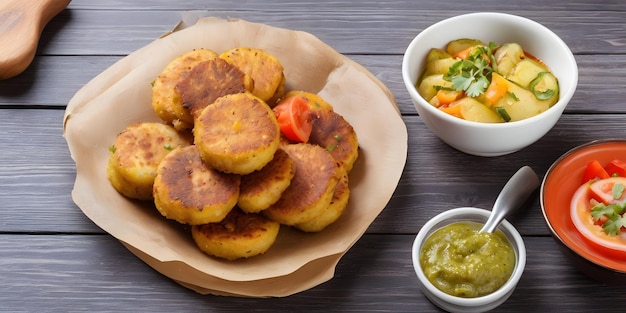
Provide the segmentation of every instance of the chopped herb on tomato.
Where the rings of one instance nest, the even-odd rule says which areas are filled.
[[[616,183],[618,184],[614,184],[612,190],[612,195],[614,199],[619,199],[622,197],[624,190],[624,185],[620,183]]]
[[[606,233],[612,236],[616,236],[620,234],[622,232],[622,228],[626,226],[626,218],[622,216],[618,215],[609,218],[602,226]]]
[[[608,216],[616,214],[616,211],[620,211],[621,207],[618,205],[612,204],[614,205],[605,205],[602,203],[597,203],[591,210],[591,214],[594,220],[594,221],[598,221],[602,219],[604,216]]]
[[[590,201],[593,205],[590,210],[591,215],[595,224],[601,226],[605,233],[611,236],[619,235],[622,231],[622,227],[625,227],[626,218],[624,215],[626,212],[626,199],[624,199],[624,192],[626,188],[626,178],[622,177],[609,177],[609,178],[598,180],[588,185],[589,191]]]

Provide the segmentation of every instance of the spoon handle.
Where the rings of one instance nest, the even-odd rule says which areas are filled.
[[[509,180],[499,194],[494,204],[491,215],[481,230],[481,232],[493,232],[503,219],[520,207],[540,184],[539,178],[535,172],[528,166],[524,166],[517,171]]]

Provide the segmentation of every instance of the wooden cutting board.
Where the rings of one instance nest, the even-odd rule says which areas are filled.
[[[71,0],[0,0],[0,79],[6,79],[17,75],[23,72],[31,63],[35,55],[40,36],[43,29],[49,21],[69,4]]]

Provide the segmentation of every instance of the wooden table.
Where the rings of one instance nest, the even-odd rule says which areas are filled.
[[[559,155],[584,142],[609,137],[626,137],[626,7],[621,0],[551,2],[538,0],[504,1],[489,0],[458,3],[454,0],[422,1],[403,0],[391,1],[268,1],[267,5],[252,1],[165,1],[161,0],[101,1],[74,0],[67,9],[52,20],[43,32],[35,61],[22,75],[0,82],[0,209],[0,311],[58,312],[77,311],[136,311],[155,312],[194,311],[227,312],[257,311],[390,312],[416,312],[439,311],[419,290],[410,255],[411,244],[418,230],[429,218],[446,209],[461,206],[490,207],[507,179],[521,166],[530,164],[541,177]],[[391,201],[359,241],[340,261],[333,279],[307,291],[284,298],[253,299],[199,295],[166,278],[135,257],[116,240],[87,219],[69,196],[75,179],[75,167],[62,134],[62,119],[67,102],[85,83],[118,60],[170,30],[181,18],[181,11],[206,10],[205,15],[238,18],[311,33],[370,70],[394,92],[409,133],[408,157],[404,173]],[[522,151],[501,157],[487,158],[466,155],[445,145],[426,128],[410,102],[399,72],[403,53],[410,40],[421,30],[444,18],[476,11],[495,11],[517,14],[540,22],[559,34],[575,53],[580,75],[578,89],[558,124],[542,139]],[[607,287],[584,276],[563,257],[549,233],[536,194],[529,207],[509,219],[524,236],[528,258],[526,270],[513,296],[495,311],[548,312],[622,311],[626,303],[625,287]]]

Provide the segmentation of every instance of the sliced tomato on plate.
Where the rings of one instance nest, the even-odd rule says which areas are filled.
[[[612,160],[610,163],[605,166],[605,170],[606,170],[609,176],[615,176],[626,177],[626,161],[620,160]]]
[[[594,182],[589,185],[590,196],[597,201],[606,204],[622,204],[626,202],[626,193],[625,189],[626,183],[626,177],[610,177],[608,178],[602,179]]]
[[[570,213],[571,219],[576,229],[588,243],[594,246],[597,251],[610,256],[622,258],[626,256],[626,234],[623,230],[621,234],[611,235],[602,227],[607,218],[602,218],[595,220],[591,212],[593,207],[598,203],[596,198],[602,199],[610,203],[615,203],[624,202],[626,197],[623,193],[616,198],[613,192],[615,184],[626,184],[626,177],[611,177],[588,184],[584,184],[577,189],[572,198],[570,209]]]
[[[582,182],[583,184],[595,179],[602,179],[610,177],[610,176],[600,162],[596,160],[593,160],[588,163],[584,171],[583,178]]]

